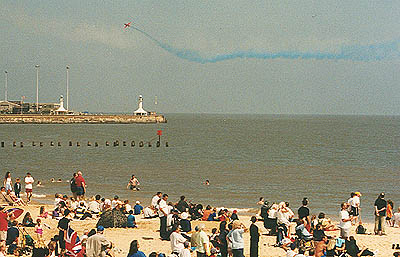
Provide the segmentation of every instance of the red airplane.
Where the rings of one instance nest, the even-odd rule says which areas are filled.
[[[125,27],[124,28],[130,27],[132,22],[128,22],[130,23],[125,23],[124,25]]]

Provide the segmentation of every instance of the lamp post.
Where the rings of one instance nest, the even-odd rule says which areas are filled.
[[[39,98],[38,93],[39,95],[39,67],[40,67],[39,65],[35,65],[36,71],[36,110],[38,114],[39,110]]]
[[[9,72],[5,71],[5,101],[7,102],[8,101],[7,97],[8,83],[8,73]]]
[[[70,68],[67,64],[66,69],[66,106],[67,108],[65,109],[69,110],[69,70]]]

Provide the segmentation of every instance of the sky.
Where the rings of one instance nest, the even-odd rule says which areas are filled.
[[[0,6],[0,57],[1,81],[0,99],[4,99],[5,70],[8,75],[8,100],[18,100],[25,95],[27,101],[34,102],[36,98],[36,64],[40,65],[39,74],[39,102],[58,102],[59,96],[66,94],[66,66],[69,65],[70,88],[69,107],[76,111],[115,113],[130,113],[136,109],[138,95],[143,95],[145,109],[163,113],[292,114],[400,115],[400,22],[400,1],[266,1],[220,0],[172,1],[135,0],[113,1],[87,0],[83,1],[3,0]],[[138,30],[131,28],[123,29],[123,23],[131,22]]]

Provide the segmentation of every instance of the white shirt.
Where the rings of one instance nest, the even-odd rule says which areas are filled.
[[[348,200],[348,203],[351,205],[349,206],[355,207],[359,207],[360,203],[360,198],[357,196],[355,196],[351,198]]]
[[[286,257],[292,257],[296,256],[297,253],[290,249],[287,251]]]
[[[399,227],[400,225],[400,213],[398,212],[399,213],[394,213],[393,218],[394,223],[394,227]]]
[[[158,211],[159,217],[164,217],[166,214],[167,216],[169,212],[168,211],[168,206],[165,200],[161,199],[160,203],[159,204],[159,213]],[[164,214],[165,212],[165,215]]]
[[[184,248],[184,243],[186,240],[180,233],[174,232],[170,235],[171,248],[172,252],[180,253]]]
[[[132,208],[130,204],[125,204],[125,210],[128,214],[131,209],[132,211]]]
[[[349,214],[347,210],[344,210],[340,211],[340,223],[339,227],[343,229],[347,229],[351,228],[351,221],[349,221],[343,222],[343,219],[349,219]]]
[[[90,201],[88,207],[89,211],[96,213],[99,213],[100,211],[100,203],[96,201]]]
[[[25,188],[27,189],[31,189],[33,188],[32,184],[33,186],[34,181],[33,177],[25,177],[25,185],[26,183]]]
[[[179,257],[191,257],[191,253],[190,250],[185,248],[186,249],[184,249],[180,252]]]
[[[157,207],[158,203],[157,205],[159,199],[161,198],[157,195],[156,195],[152,198],[151,205],[151,206],[156,207]]]
[[[144,208],[143,212],[143,216],[146,218],[150,218],[155,216],[155,214],[153,210],[151,208],[147,207],[145,208]]]

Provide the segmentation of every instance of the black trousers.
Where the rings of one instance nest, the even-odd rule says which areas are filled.
[[[250,241],[250,257],[258,257],[258,249],[259,251],[258,247],[259,249],[258,244],[260,242],[256,241]]]
[[[60,230],[59,233],[59,244],[61,249],[65,249],[65,244],[64,235],[64,231]]]
[[[160,218],[160,235],[161,239],[168,240],[167,223],[167,217],[165,216],[161,217]]]

